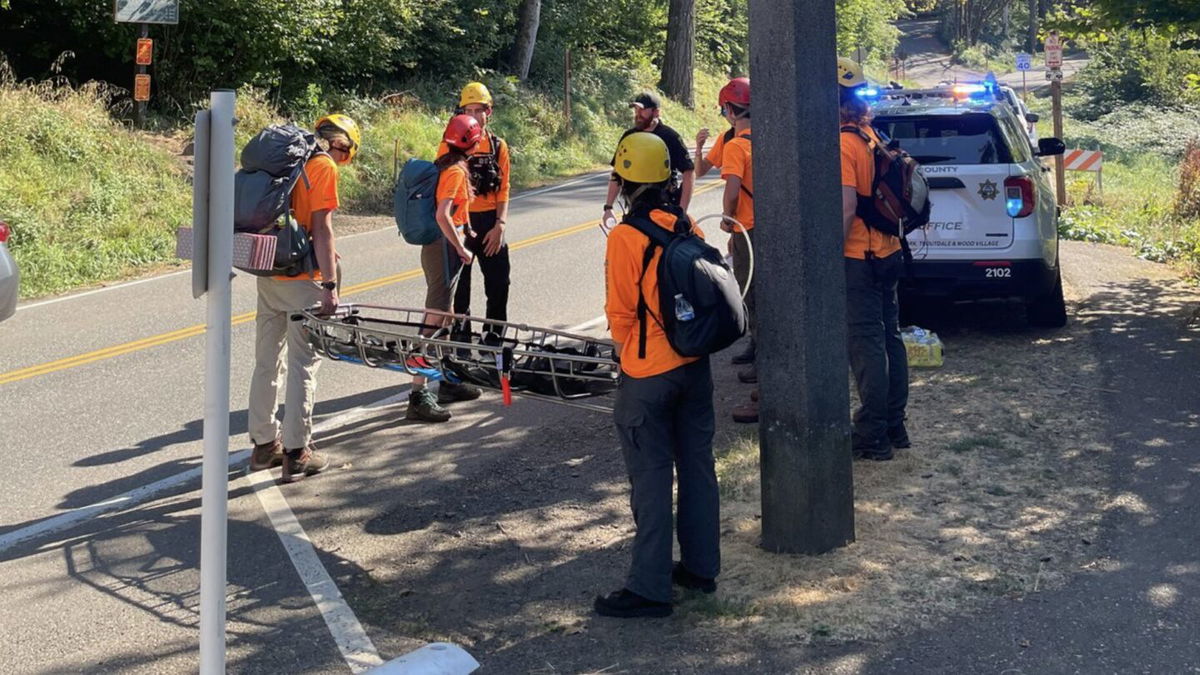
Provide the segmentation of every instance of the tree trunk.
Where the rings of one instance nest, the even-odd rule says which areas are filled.
[[[1035,54],[1037,49],[1037,38],[1039,27],[1039,0],[1028,0],[1029,20],[1028,41],[1027,50],[1030,55]]]
[[[514,49],[510,66],[511,72],[522,81],[527,80],[535,47],[540,21],[541,0],[522,0],[517,33],[517,39]]]
[[[690,108],[694,106],[695,27],[696,23],[695,0],[670,0],[667,34],[667,44],[663,64],[662,79],[660,85],[666,94]]]

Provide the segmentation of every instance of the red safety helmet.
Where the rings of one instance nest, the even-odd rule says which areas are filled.
[[[446,128],[443,139],[448,146],[465,151],[472,149],[478,143],[482,136],[482,128],[476,119],[469,115],[461,114],[453,117]]]
[[[718,102],[719,107],[723,108],[728,103],[732,103],[740,107],[745,108],[749,107],[751,102],[750,83],[750,78],[740,77],[732,79],[720,90]]]

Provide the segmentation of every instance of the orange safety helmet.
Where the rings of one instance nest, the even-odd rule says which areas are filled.
[[[471,149],[478,143],[482,136],[482,128],[479,123],[474,117],[464,114],[460,114],[453,117],[450,121],[443,136],[443,141],[449,146],[462,151],[467,151]]]
[[[727,103],[732,103],[740,107],[745,108],[749,107],[751,102],[750,83],[750,78],[740,77],[732,79],[720,90],[718,102],[719,106],[722,110]]]

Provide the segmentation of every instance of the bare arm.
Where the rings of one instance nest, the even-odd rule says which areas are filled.
[[[857,191],[854,187],[842,186],[843,229],[844,239],[848,239],[851,228],[856,214],[857,204]]]
[[[322,210],[312,213],[311,233],[314,250],[319,268],[325,281],[341,282],[337,277],[336,256],[334,238],[332,227],[332,210]],[[331,313],[338,305],[337,288],[333,289],[322,289],[322,312]]]
[[[620,184],[614,179],[610,178],[605,204],[607,205],[614,204],[620,190]]]
[[[689,206],[694,190],[696,176],[694,170],[690,170],[683,173],[681,187],[680,206],[686,212]]]
[[[715,165],[708,161],[704,153],[704,146],[709,136],[709,132],[707,128],[703,128],[698,133],[696,137],[695,156],[695,171],[694,178],[701,178],[707,174]]]
[[[466,251],[458,232],[453,224],[452,217],[453,199],[447,198],[440,201],[437,207],[436,215],[436,219],[441,230],[446,239],[452,244],[460,257],[465,264],[470,262],[471,258],[470,254]]]
[[[740,196],[742,181],[740,177],[731,174],[727,179],[723,195],[723,215],[728,218],[733,218],[737,208]],[[731,222],[722,220],[721,228],[728,233],[733,231]]]

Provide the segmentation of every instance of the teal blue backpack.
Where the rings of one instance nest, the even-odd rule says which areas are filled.
[[[433,162],[414,158],[405,163],[397,178],[394,194],[394,214],[399,233],[407,243],[415,245],[427,245],[435,242],[443,236],[435,216],[436,204],[436,192],[439,176],[439,172]]]

